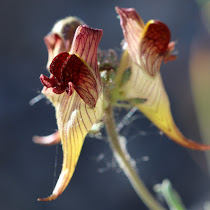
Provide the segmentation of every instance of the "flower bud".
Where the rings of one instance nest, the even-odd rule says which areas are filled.
[[[54,26],[51,31],[48,35],[44,37],[44,40],[48,50],[48,57],[47,68],[49,71],[49,66],[55,56],[56,56],[60,53],[65,51],[69,52],[73,39],[76,29],[78,26],[83,24],[85,23],[81,20],[75,17],[67,17],[57,22]]]

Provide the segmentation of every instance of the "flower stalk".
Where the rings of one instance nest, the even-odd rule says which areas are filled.
[[[148,190],[141,179],[138,175],[132,163],[132,160],[125,147],[125,146],[121,140],[116,128],[116,125],[113,114],[113,108],[111,104],[111,103],[106,107],[105,112],[106,117],[105,121],[105,125],[108,137],[108,140],[116,160],[122,170],[123,170],[130,182],[137,194],[147,207],[152,210],[163,210],[166,209],[159,204]]]
[[[128,58],[128,52],[126,51],[124,51],[122,55],[121,61],[119,65],[117,73],[115,79],[116,84],[120,84],[124,73],[126,69],[127,65],[128,67],[128,61],[129,63]]]

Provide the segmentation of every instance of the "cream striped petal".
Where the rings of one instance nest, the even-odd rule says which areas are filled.
[[[165,58],[165,62],[175,59],[177,57],[170,54],[174,49],[175,42],[170,42],[170,32],[167,26],[163,22],[151,20],[145,25],[136,11],[131,8],[128,9],[116,8],[117,13],[120,15],[121,25],[125,40],[127,43],[127,49],[125,49],[128,53],[127,58],[122,58],[125,59],[130,59],[131,67],[131,77],[127,83],[122,88],[124,95],[127,99],[138,98],[143,98],[148,100],[144,103],[138,104],[137,106],[141,112],[142,112],[161,130],[170,138],[183,146],[193,149],[206,150],[210,149],[210,146],[208,146],[196,143],[184,137],[175,124],[171,113],[169,100],[161,79],[160,70],[161,63]],[[123,60],[120,62],[123,63]]]
[[[76,54],[89,65],[92,70],[94,71],[96,79],[98,86],[98,91],[100,92],[102,89],[101,80],[98,68],[97,57],[97,48],[98,46],[103,33],[103,31],[99,29],[95,29],[94,33],[93,33],[92,29],[87,26],[79,26],[76,31],[70,52],[70,54]],[[88,41],[87,39],[88,37]]]
[[[48,197],[43,199],[37,199],[43,201],[48,201],[56,199],[65,189],[70,181],[74,172],[81,150],[85,137],[93,125],[93,124],[98,122],[102,118],[103,112],[103,95],[101,83],[99,76],[97,61],[97,50],[99,42],[102,36],[102,30],[92,29],[87,26],[79,26],[76,31],[75,34],[70,52],[70,53],[75,54],[80,58],[81,58],[84,63],[90,67],[89,69],[95,78],[97,82],[97,86],[95,90],[90,89],[89,91],[93,91],[97,92],[96,104],[94,108],[89,107],[82,99],[75,89],[70,97],[66,92],[61,94],[57,94],[53,93],[52,88],[46,88],[45,86],[42,92],[51,101],[55,108],[58,128],[59,134],[60,134],[63,152],[63,164],[61,173],[52,194]],[[69,71],[76,71],[78,70],[73,64]],[[90,77],[87,70],[85,77]]]
[[[161,130],[170,138],[176,142],[188,148],[202,150],[209,150],[210,146],[200,144],[192,141],[183,136],[175,124],[171,113],[170,104],[167,94],[163,85],[160,73],[154,77],[150,76],[139,68],[139,66],[132,62],[132,70],[131,77],[127,84],[122,88],[125,98],[129,99],[134,98],[145,98],[148,100],[141,104],[137,105],[140,111],[146,116]]]
[[[128,51],[134,62],[140,65],[139,52],[140,54],[140,41],[141,43],[140,37],[144,27],[144,22],[134,8],[122,8],[116,7],[116,12],[119,14],[120,18],[120,23],[123,31],[124,37],[128,47]]]
[[[56,115],[59,133],[60,133],[63,151],[63,163],[62,170],[52,195],[48,197],[43,199],[38,199],[41,201],[48,201],[56,199],[65,189],[70,181],[74,172],[81,150],[85,137],[91,128],[93,124],[97,122],[102,118],[103,112],[103,94],[101,94],[96,105],[94,109],[89,108],[75,91],[74,92],[71,97],[66,93],[59,95],[54,94],[49,88],[43,92],[53,104],[56,110]]]

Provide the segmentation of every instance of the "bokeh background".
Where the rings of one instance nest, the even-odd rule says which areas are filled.
[[[35,201],[39,197],[48,196],[52,191],[60,171],[62,163],[62,153],[61,146],[46,147],[33,144],[32,139],[33,135],[45,135],[55,132],[56,124],[53,107],[44,99],[33,106],[29,106],[29,101],[40,93],[42,86],[39,80],[39,75],[46,72],[47,52],[43,38],[51,29],[55,21],[64,17],[71,15],[79,17],[92,27],[104,29],[104,34],[100,45],[102,49],[114,48],[120,56],[120,42],[123,38],[121,29],[114,8],[115,6],[126,7],[134,7],[141,15],[145,22],[152,18],[161,20],[169,26],[172,34],[172,39],[177,42],[176,48],[178,53],[178,60],[162,66],[161,70],[166,88],[170,98],[173,115],[177,124],[182,132],[188,137],[201,142],[203,134],[199,131],[199,123],[191,87],[190,68],[195,66],[192,62],[192,56],[196,56],[196,52],[205,48],[209,52],[210,38],[208,32],[209,25],[201,7],[205,1],[200,4],[192,0],[107,0],[103,1],[91,0],[61,0],[57,1],[51,0],[36,1],[28,0],[10,0],[1,2],[0,13],[1,24],[0,43],[0,127],[0,210],[54,210],[58,209],[65,210],[69,209],[82,210],[86,209],[97,210],[110,210],[147,209],[135,193],[125,176],[116,165],[106,140],[99,140],[88,137],[85,142],[75,173],[69,185],[63,194],[56,201],[44,203]],[[201,210],[205,202],[210,201],[210,187],[208,167],[208,162],[205,158],[205,153],[196,151],[190,151],[170,141],[165,135],[161,135],[158,130],[140,113],[136,113],[129,123],[122,130],[121,134],[126,135],[128,142],[128,149],[132,156],[137,162],[138,172],[152,193],[154,184],[161,183],[163,179],[168,178],[179,193],[187,209]],[[125,115],[126,111],[116,112],[117,122]],[[209,117],[210,107],[204,115]],[[205,124],[208,131],[210,124]],[[157,197],[160,201],[164,202],[161,197]],[[210,77],[210,72],[204,77]],[[202,63],[197,68],[202,68]]]

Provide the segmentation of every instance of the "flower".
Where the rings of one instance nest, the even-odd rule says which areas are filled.
[[[42,93],[51,101],[55,108],[58,128],[57,132],[51,135],[44,137],[34,137],[36,143],[47,145],[58,144],[61,140],[63,152],[63,163],[61,172],[56,185],[51,195],[47,198],[37,199],[41,201],[48,201],[56,199],[66,188],[72,177],[80,154],[85,137],[92,127],[98,123],[103,118],[104,112],[111,114],[112,110],[112,105],[116,105],[118,101],[126,101],[134,105],[142,112],[161,130],[170,138],[183,146],[193,149],[205,150],[210,149],[210,146],[199,144],[185,138],[175,125],[171,113],[169,100],[163,85],[160,73],[160,68],[162,61],[167,62],[177,58],[172,53],[176,44],[170,41],[170,31],[164,23],[156,20],[151,20],[145,25],[140,17],[134,9],[124,9],[116,7],[116,10],[120,17],[125,40],[124,51],[118,67],[116,61],[115,53],[111,52],[104,57],[102,52],[101,60],[99,63],[101,72],[100,76],[97,58],[97,50],[103,32],[99,29],[93,29],[85,25],[81,26],[81,21],[75,18],[67,18],[56,23],[51,33],[45,37],[45,42],[47,46],[49,55],[47,67],[50,73],[49,77],[42,75],[39,77],[44,86]],[[124,156],[129,156],[124,148]],[[127,73],[131,68],[131,75]],[[101,76],[105,84],[102,85]],[[122,165],[118,159],[119,164]]]
[[[46,36],[44,38],[45,43],[48,50],[48,55],[47,70],[49,70],[50,65],[54,57],[58,55],[59,53],[64,52],[69,52],[71,47],[74,35],[76,30],[78,26],[84,24],[84,22],[76,17],[71,17],[71,16],[60,20],[56,22],[56,23],[53,27],[50,33]],[[34,143],[40,144],[43,145],[51,145],[58,144],[61,140],[59,132],[58,131],[48,136],[41,137],[39,136],[34,136],[33,139]]]
[[[75,17],[68,17],[58,21],[54,26],[51,31],[48,35],[44,37],[44,40],[48,50],[48,58],[47,69],[49,69],[49,66],[55,56],[57,56],[59,53],[67,51],[68,52],[70,51],[70,47],[71,47],[75,31],[78,26],[84,24],[83,21]]]
[[[169,100],[163,84],[160,72],[160,68],[162,61],[170,61],[176,58],[172,53],[175,46],[175,42],[170,42],[170,31],[165,24],[157,20],[150,20],[146,25],[134,8],[122,8],[116,7],[116,10],[120,17],[121,25],[123,31],[125,42],[124,49],[125,47],[124,53],[122,57],[120,65],[124,72],[126,68],[131,67],[131,76],[127,83],[122,86],[120,90],[123,98],[129,100],[139,98],[139,99],[143,98],[147,99],[144,103],[136,104],[136,107],[156,125],[161,130],[171,139],[185,147],[193,149],[204,150],[210,149],[210,146],[200,144],[192,141],[183,136],[175,124],[171,113]]]
[[[49,197],[37,200],[44,201],[48,201],[56,199],[65,189],[70,181],[75,169],[85,137],[89,130],[91,129],[92,125],[101,119],[103,112],[102,105],[103,107],[103,97],[102,86],[97,63],[97,50],[99,42],[102,36],[102,30],[97,29],[93,29],[87,26],[78,26],[75,33],[70,49],[70,52],[63,52],[57,55],[52,61],[49,67],[50,77],[47,77],[43,75],[40,76],[41,81],[45,87],[43,88],[42,93],[51,101],[55,108],[59,133],[46,137],[37,138],[42,143],[43,138],[46,144],[47,140],[49,144],[57,143],[60,135],[63,152],[63,161],[62,170],[53,192]]]

